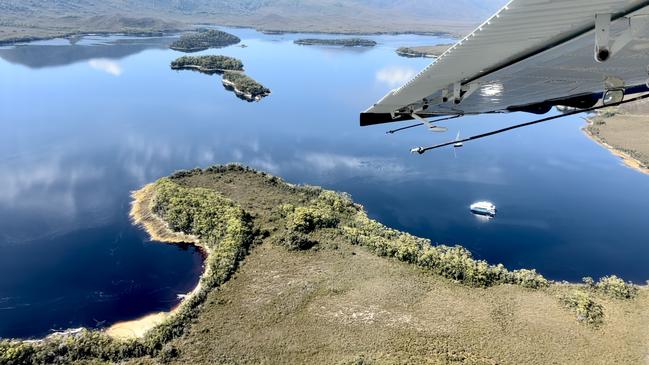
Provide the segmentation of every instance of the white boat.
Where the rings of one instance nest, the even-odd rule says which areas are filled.
[[[496,214],[496,207],[493,203],[485,201],[480,201],[482,202],[477,202],[470,205],[470,209],[472,213],[479,215],[494,217]]]
[[[458,148],[463,147],[463,143],[460,140],[460,132],[458,131],[456,138],[456,143],[454,143],[453,147],[456,148]]]

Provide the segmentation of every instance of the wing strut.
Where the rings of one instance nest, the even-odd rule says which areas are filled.
[[[452,145],[460,144],[471,141],[506,132],[512,130],[528,126],[546,122],[578,114],[621,105],[645,99],[649,99],[649,93],[631,99],[605,105],[596,106],[591,108],[581,109],[566,113],[544,118],[537,120],[512,126],[489,132],[473,136],[460,140],[455,140],[427,147],[419,147],[411,149],[411,153],[416,153],[423,154],[428,151]]]
[[[447,131],[441,127],[439,127],[432,124],[443,121],[450,120],[462,117],[464,114],[458,114],[450,117],[446,117],[429,121],[427,121],[421,117],[415,114],[412,114],[413,117],[418,120],[422,120],[422,122],[404,127],[392,130],[387,131],[386,134],[393,134],[397,132],[413,128],[424,125],[428,125],[432,131]]]

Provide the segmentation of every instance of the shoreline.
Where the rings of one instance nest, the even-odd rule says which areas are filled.
[[[649,167],[647,167],[641,162],[632,156],[625,152],[618,149],[592,133],[588,128],[595,122],[590,118],[587,117],[583,119],[586,121],[586,125],[581,128],[582,132],[591,140],[607,150],[612,154],[620,159],[623,165],[638,172],[649,175]]]
[[[244,70],[230,70],[214,68],[213,69],[209,68],[206,68],[202,66],[194,65],[185,65],[183,66],[171,66],[172,71],[173,70],[187,70],[196,71],[208,74],[222,74],[226,72],[226,71],[233,72],[243,73],[246,71]]]
[[[228,80],[222,79],[222,83],[225,88],[232,91],[235,95],[247,101],[252,102],[257,102],[266,97],[270,95],[270,93],[255,95],[250,94],[252,93],[246,93],[240,90],[236,86],[236,84]]]
[[[251,26],[230,25],[207,23],[196,23],[195,25],[199,26],[218,27],[240,29],[248,29],[269,35],[294,34],[331,35],[354,36],[380,36],[385,35],[389,36],[408,35],[457,38],[464,37],[463,33],[450,31],[418,31],[414,30],[406,31],[376,31],[372,32],[362,31],[330,31],[332,32],[313,30],[276,30],[276,29]],[[166,36],[175,35],[189,31],[196,31],[197,27],[188,26],[188,29],[174,29],[154,31],[130,31],[127,29],[120,31],[99,31],[67,32],[55,33],[47,35],[27,35],[10,38],[0,38],[0,47],[7,46],[13,46],[24,43],[62,38],[67,39],[71,37],[82,37],[94,35],[109,36],[119,35],[149,37]],[[177,51],[190,53],[199,51],[190,51],[180,50],[169,48]]]
[[[152,213],[151,206],[153,199],[154,184],[148,184],[131,194],[133,199],[129,215],[134,225],[142,227],[147,233],[152,241],[157,241],[171,244],[184,243],[192,244],[199,249],[204,256],[206,261],[210,253],[207,247],[200,242],[197,237],[172,231],[164,221]],[[117,322],[104,329],[105,334],[115,339],[124,340],[142,338],[151,329],[165,322],[178,313],[178,312],[186,302],[200,292],[202,288],[202,281],[209,273],[207,266],[203,265],[204,269],[197,284],[190,292],[185,294],[181,301],[169,311],[152,313],[136,319]]]
[[[345,194],[310,186],[288,184],[278,177],[237,165],[218,165],[207,168],[179,171],[132,193],[131,218],[154,237],[173,242],[197,239],[170,231],[169,227],[180,227],[187,232],[194,232],[211,251],[196,295],[181,302],[176,309],[113,325],[116,331],[74,329],[38,342],[17,341],[0,342],[0,363],[17,364],[40,363],[149,363],[210,364],[217,361],[247,362],[341,364],[357,359],[377,359],[386,363],[434,360],[445,364],[477,343],[486,344],[468,353],[466,359],[504,359],[514,363],[544,363],[568,360],[592,362],[589,358],[632,363],[646,355],[647,322],[646,307],[649,300],[646,286],[635,286],[614,275],[572,284],[547,280],[533,269],[511,269],[473,258],[469,251],[460,246],[433,245],[431,241],[389,227],[371,219],[365,210]],[[348,356],[349,349],[362,348],[361,355]],[[381,357],[386,351],[402,355],[398,357]],[[321,217],[313,225],[310,217]],[[304,239],[294,240],[299,231]]]
[[[140,31],[142,32],[125,30],[123,31],[99,31],[77,32],[66,32],[58,34],[39,36],[36,35],[32,36],[28,35],[14,38],[0,39],[0,47],[5,47],[14,46],[32,43],[30,42],[44,41],[56,39],[69,39],[75,37],[100,36],[127,36],[149,38],[173,36],[183,32],[186,30],[175,30],[153,31]]]

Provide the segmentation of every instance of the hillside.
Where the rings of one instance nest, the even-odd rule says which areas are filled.
[[[0,0],[0,40],[34,37],[45,37],[59,34],[96,31],[152,31],[175,30],[197,23],[210,23],[235,26],[247,26],[265,30],[350,33],[405,32],[440,32],[465,33],[504,4],[506,0],[460,0],[451,2],[440,0],[404,0],[249,0],[245,1],[227,0],[83,0],[79,1],[67,0],[42,1],[32,0]]]

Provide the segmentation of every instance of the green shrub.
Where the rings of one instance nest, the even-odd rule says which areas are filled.
[[[0,341],[0,364],[12,365],[35,364],[68,364],[75,361],[87,359],[114,362],[120,362],[126,359],[145,356],[159,356],[161,361],[171,360],[178,353],[164,344],[182,335],[191,321],[198,313],[198,308],[205,300],[209,291],[225,282],[233,273],[255,235],[250,216],[230,200],[210,190],[195,188],[185,188],[175,183],[170,179],[164,178],[155,183],[156,194],[153,204],[154,212],[167,222],[172,229],[198,236],[209,252],[206,264],[209,274],[201,278],[201,290],[189,299],[182,303],[178,311],[165,322],[149,331],[144,338],[126,341],[115,340],[102,332],[83,330],[76,334],[63,336],[51,336],[40,342]],[[175,173],[178,178],[199,173],[200,169]]]
[[[230,57],[218,55],[206,55],[204,56],[182,56],[171,62],[171,67],[175,69],[179,68],[195,66],[210,70],[222,70],[243,71],[243,64],[241,60]]]
[[[223,75],[223,79],[234,84],[234,87],[244,93],[248,93],[254,96],[261,95],[265,95],[270,94],[271,91],[250,77],[244,74],[236,72],[230,71],[226,71]]]
[[[603,308],[600,304],[596,303],[589,293],[581,290],[575,290],[569,294],[561,298],[561,299],[565,306],[573,311],[576,315],[578,321],[591,325],[599,325],[603,322],[604,316],[604,312]]]
[[[582,281],[587,288],[591,289],[595,287],[595,283],[592,277],[584,277],[583,276]]]
[[[617,299],[630,299],[634,298],[637,294],[638,288],[633,284],[624,282],[623,280],[614,275],[601,278],[595,285],[595,290],[608,296]]]
[[[366,214],[359,210],[351,219],[351,223],[343,228],[343,232],[352,244],[365,246],[380,256],[393,257],[405,262],[412,263],[447,278],[461,282],[468,285],[479,287],[487,287],[499,284],[514,284],[535,289],[548,286],[549,282],[533,270],[523,270],[509,271],[502,265],[490,265],[484,261],[474,259],[468,250],[460,246],[451,247],[442,245],[432,246],[430,241],[388,228],[379,223],[368,218]]]
[[[318,229],[335,227],[338,223],[338,219],[325,209],[321,209],[314,207],[296,207],[293,212],[288,215],[287,220],[287,230],[306,234],[310,233]]]

